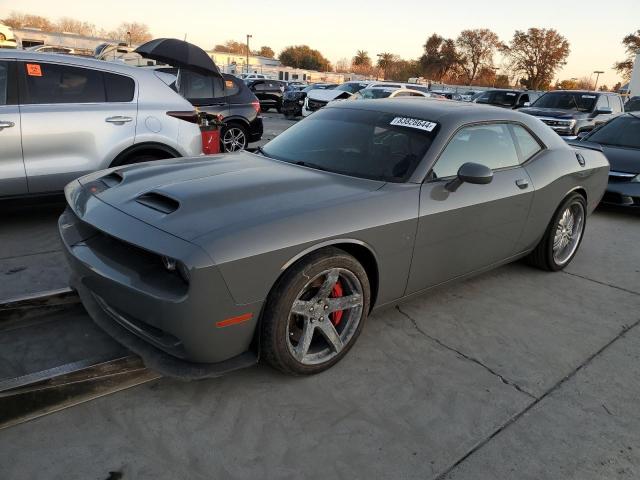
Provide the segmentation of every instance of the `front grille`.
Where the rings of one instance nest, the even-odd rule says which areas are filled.
[[[313,100],[309,98],[308,101],[308,110],[315,111],[324,107],[328,102],[325,101]]]

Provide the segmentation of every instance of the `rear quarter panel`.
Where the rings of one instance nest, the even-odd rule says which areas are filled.
[[[602,152],[580,148],[559,148],[543,151],[531,160],[525,167],[531,178],[535,191],[529,218],[519,244],[519,251],[532,250],[542,237],[553,215],[564,198],[573,191],[581,191],[586,192],[587,210],[590,214],[599,203],[605,191],[608,180],[609,164]],[[581,166],[575,154],[580,153],[585,160],[585,166]]]

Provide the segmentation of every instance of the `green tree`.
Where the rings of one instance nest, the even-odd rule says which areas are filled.
[[[329,71],[331,68],[331,64],[318,50],[312,49],[306,45],[299,45],[297,46],[290,46],[286,48],[280,53],[279,58],[280,62],[284,65],[296,68],[300,68],[312,70],[325,71]]]
[[[440,82],[446,77],[456,73],[460,63],[460,57],[453,39],[446,39],[439,35],[434,33],[428,38],[423,46],[424,52],[418,61],[421,72],[424,77]]]
[[[625,60],[614,63],[614,69],[618,71],[626,80],[630,79],[633,68],[633,63],[637,52],[640,51],[640,28],[638,30],[624,37],[622,43],[625,48],[627,56]]]
[[[491,68],[493,65],[493,57],[496,50],[501,44],[498,37],[495,33],[488,29],[463,30],[456,39],[457,50],[460,56],[460,65],[464,72],[468,84],[472,84],[482,68]]]
[[[529,28],[526,32],[517,30],[509,44],[501,47],[502,52],[506,59],[511,70],[515,73],[523,76],[519,82],[530,89],[537,90],[547,88],[553,79],[557,69],[566,64],[566,60],[570,52],[570,46],[566,38],[553,29]]]

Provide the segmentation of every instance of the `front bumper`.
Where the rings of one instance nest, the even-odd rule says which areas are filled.
[[[607,189],[603,197],[602,202],[604,204],[627,207],[640,208],[640,183],[636,182],[624,182],[610,181],[608,184]]]
[[[109,333],[123,329],[152,348],[139,350],[140,342],[125,342],[116,337],[121,343],[152,362],[150,351],[167,354],[186,363],[209,364],[230,360],[249,351],[262,306],[262,302],[248,305],[236,305],[219,271],[201,248],[140,221],[108,205],[89,193],[77,180],[66,192],[70,206],[59,219],[59,231],[71,272],[70,285],[79,292],[83,303],[94,320]],[[188,284],[178,276],[165,270],[160,262],[163,255],[184,263],[190,279]],[[250,316],[249,320],[229,326],[217,326],[220,321],[241,316]],[[115,328],[104,328],[107,323]]]

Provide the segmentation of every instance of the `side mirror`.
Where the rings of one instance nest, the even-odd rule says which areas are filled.
[[[449,192],[454,192],[464,183],[477,184],[479,185],[492,183],[493,175],[493,171],[486,166],[478,163],[467,162],[460,166],[456,178],[447,183],[445,187]]]
[[[596,109],[595,113],[598,114],[612,114],[613,112],[612,108],[608,107],[601,107],[597,109]]]

